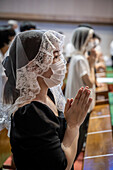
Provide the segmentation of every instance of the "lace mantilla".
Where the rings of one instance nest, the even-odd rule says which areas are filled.
[[[61,51],[62,49],[64,36],[56,32],[52,31],[49,31],[45,32],[42,38],[42,40],[39,51],[35,58],[30,62],[26,65],[19,69],[17,69],[16,75],[17,73],[16,88],[19,89],[20,89],[20,96],[17,100],[18,103],[23,103],[24,100],[31,100],[36,97],[36,93],[37,95],[40,91],[40,87],[39,84],[37,80],[37,76],[40,75],[41,75],[48,70],[50,65],[52,64],[53,60],[53,51],[56,50]]]
[[[47,31],[43,34],[41,43],[38,54],[37,54],[33,60],[27,62],[27,64],[21,67],[17,67],[16,72],[16,89],[19,89],[20,93],[20,95],[17,99],[13,105],[5,106],[1,106],[0,115],[0,130],[4,128],[5,127],[10,130],[10,118],[11,114],[17,110],[19,106],[28,100],[29,101],[33,100],[40,91],[40,87],[36,77],[41,75],[48,70],[53,61],[53,51],[56,50],[61,51],[63,50],[64,36],[54,31],[48,30],[50,31]],[[59,87],[54,87],[53,86],[52,91],[55,97],[55,101],[58,109],[63,111],[65,103],[65,100],[61,91],[61,86],[57,86]],[[21,45],[21,54],[23,54],[23,58],[27,58],[27,57],[23,48],[21,40],[19,36],[17,36],[17,42],[18,40],[20,47]],[[63,58],[62,58],[63,60],[65,59]],[[18,63],[18,61],[15,62]],[[19,50],[18,53],[20,52]]]

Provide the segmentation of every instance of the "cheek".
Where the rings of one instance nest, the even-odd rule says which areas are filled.
[[[53,60],[53,64],[56,63],[61,60],[59,57],[58,58],[54,58]]]

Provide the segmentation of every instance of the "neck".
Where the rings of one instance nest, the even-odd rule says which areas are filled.
[[[39,83],[39,85],[41,89],[39,95],[38,93],[35,99],[36,100],[40,100],[44,102],[46,101],[47,97],[48,88],[41,77],[38,77],[37,79]]]

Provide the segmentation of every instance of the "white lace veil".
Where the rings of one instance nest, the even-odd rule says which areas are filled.
[[[12,88],[12,95],[10,95],[10,99],[7,103],[9,104],[3,104],[2,108],[0,110],[0,130],[4,128],[4,127],[8,128],[10,125],[10,118],[11,114],[17,110],[19,106],[20,105],[27,101],[32,101],[40,91],[40,87],[38,81],[37,82],[37,77],[41,75],[48,70],[53,61],[53,52],[54,50],[63,51],[64,36],[57,32],[50,30],[46,31],[40,30],[35,30],[31,31],[28,31],[18,34],[15,38],[12,44],[10,49],[9,56],[3,61],[3,65],[5,69],[6,74],[8,78],[8,82],[6,83],[6,87],[9,85],[8,91],[4,89],[4,94],[6,93],[10,93],[10,88]],[[56,105],[59,110],[63,111],[65,104],[65,100],[61,89],[61,85],[59,85],[52,88],[51,89],[55,98]],[[61,59],[65,62],[65,61],[62,55]],[[7,99],[7,94],[6,96],[6,101]]]
[[[94,33],[93,29],[85,27],[79,27],[77,28],[73,31],[73,32],[71,41],[73,46],[74,46],[74,47],[76,51],[76,53],[78,53],[83,54],[85,49],[86,49],[87,44],[89,40],[89,39],[93,37],[93,33]]]

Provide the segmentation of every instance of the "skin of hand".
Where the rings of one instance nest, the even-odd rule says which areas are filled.
[[[100,63],[96,63],[95,67],[98,72],[100,70],[98,69],[102,69],[105,70],[106,66],[105,65],[103,62],[98,62]]]
[[[90,93],[91,91],[87,88],[89,87],[82,88],[84,87],[81,87],[78,92],[76,96],[75,95],[75,99],[67,99],[67,103],[66,104],[64,113],[67,123],[70,128],[73,128],[77,126],[80,127],[80,126],[83,122],[87,114],[87,112],[92,101],[92,98],[89,98]]]
[[[88,56],[88,59],[87,57],[90,67],[94,67],[95,65],[96,59],[97,57],[97,53],[95,49],[93,48],[90,52],[90,56]]]

